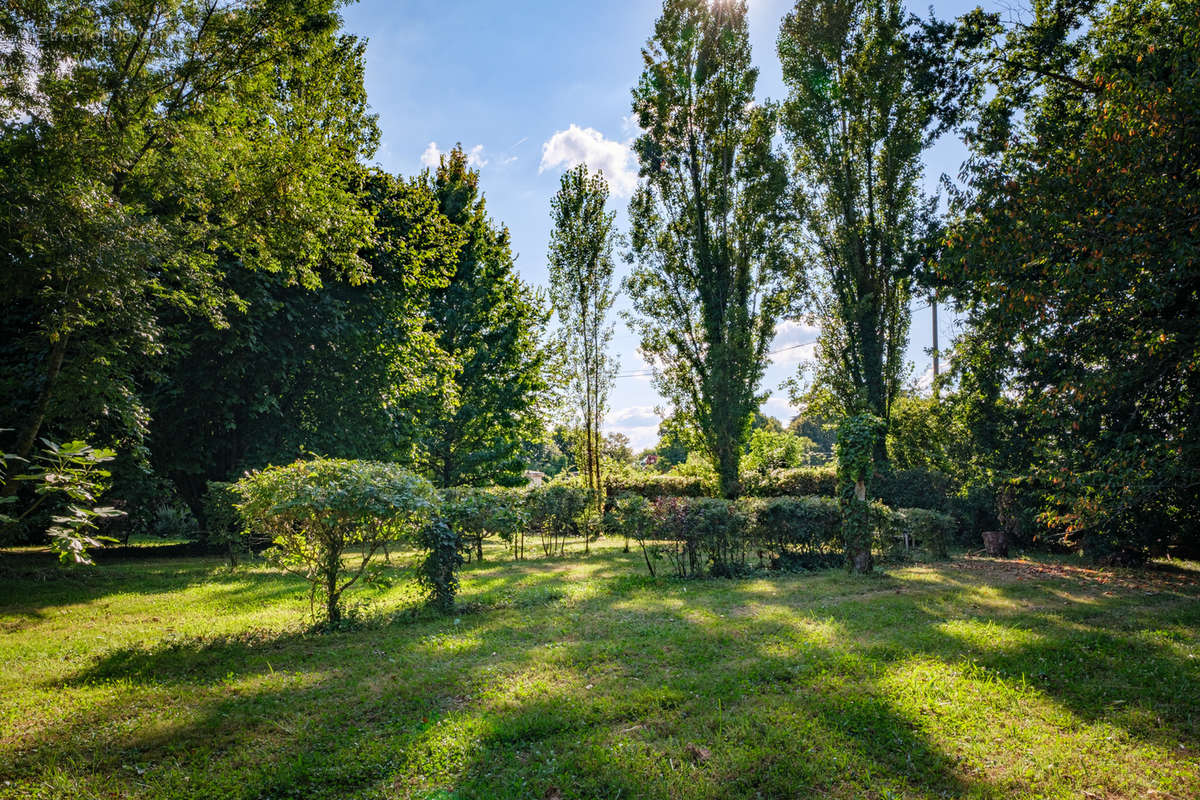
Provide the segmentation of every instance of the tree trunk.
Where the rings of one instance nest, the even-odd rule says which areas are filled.
[[[340,567],[340,552],[332,547],[326,558],[325,567],[326,601],[327,619],[329,624],[337,624],[341,618],[338,593],[337,592],[337,579]]]
[[[327,617],[328,621],[331,625],[340,622],[340,612],[339,599],[336,593],[336,579],[328,581],[327,587],[327,599],[326,603],[327,609]]]
[[[29,419],[19,432],[14,454],[24,459],[28,459],[32,451],[46,414],[53,391],[63,363],[68,343],[68,335],[64,334],[51,344],[44,379]]]
[[[740,460],[740,451],[732,436],[727,431],[724,435],[718,433],[719,437],[724,440],[718,444],[717,460],[718,484],[720,494],[727,499],[736,499],[740,494],[741,489],[739,476]]]
[[[874,442],[874,459],[877,470],[886,469],[888,458],[886,448],[886,433],[889,415],[887,406],[883,358],[883,348],[878,329],[875,324],[879,314],[873,307],[864,311],[859,320],[859,327],[862,346],[862,366],[867,402],[871,412],[885,423]]]
[[[873,570],[873,556],[869,547],[864,549],[858,548],[851,552],[851,559],[852,569],[855,574],[870,574]]]

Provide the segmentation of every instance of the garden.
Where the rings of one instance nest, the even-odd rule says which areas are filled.
[[[622,798],[1200,798],[1200,50],[1200,6],[1188,0],[1044,0],[1025,10],[993,3],[945,17],[892,0],[616,0],[603,14],[544,0],[512,4],[45,0],[0,11],[0,800]]]
[[[0,599],[1,797],[278,798],[827,797],[1193,797],[1199,789],[1200,567],[1192,563],[1137,571],[1084,567],[1068,559],[959,556],[950,561],[902,563],[875,577],[848,582],[842,570],[750,574],[738,580],[649,578],[639,553],[606,536],[585,558],[577,541],[565,557],[514,559],[498,539],[462,569],[455,613],[429,611],[410,573],[420,554],[393,550],[392,565],[357,594],[365,609],[332,632],[310,628],[307,584],[257,563],[231,570],[219,557],[117,559],[85,577],[46,579],[37,569],[5,582]]]

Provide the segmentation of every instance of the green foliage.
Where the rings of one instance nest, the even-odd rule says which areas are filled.
[[[6,497],[12,497],[8,490],[16,487],[10,482],[20,481],[32,483],[35,498],[17,518],[6,516],[0,521],[16,525],[46,504],[50,510],[50,525],[45,532],[51,549],[56,553],[61,563],[93,564],[88,549],[102,546],[102,541],[116,541],[110,537],[97,535],[99,521],[120,516],[124,513],[112,507],[96,505],[107,488],[111,473],[101,465],[112,461],[116,455],[112,449],[94,448],[81,440],[58,444],[42,438],[43,450],[37,454],[27,472],[11,477],[0,487]],[[8,454],[1,454],[0,461],[23,460]]]
[[[903,470],[920,468],[947,471],[952,464],[951,419],[946,405],[933,398],[923,398],[902,394],[893,401],[887,434],[887,450],[891,467]]]
[[[320,593],[328,624],[336,625],[342,616],[341,595],[362,577],[376,552],[390,540],[414,540],[436,508],[437,495],[427,480],[391,463],[317,458],[249,473],[234,486],[242,501],[237,506],[247,523],[271,535],[274,546],[270,554],[284,570],[301,576],[310,583],[310,602]]]
[[[1101,557],[1138,558],[1200,543],[1200,416],[1196,397],[1200,386],[1200,264],[1196,223],[1200,210],[1200,115],[1200,19],[1196,3],[1183,0],[1134,0],[1127,2],[1039,5],[1027,23],[1006,33],[997,20],[974,16],[965,21],[989,32],[979,70],[991,94],[969,134],[972,156],[941,266],[942,277],[966,314],[968,339],[978,355],[961,365],[990,425],[970,428],[973,436],[1004,434],[1006,418],[1016,406],[1016,429],[1031,451],[1002,459],[988,479],[995,487],[1029,476],[1033,508],[1040,513],[1043,535]]]
[[[643,51],[644,70],[633,92],[633,109],[642,133],[634,143],[642,181],[630,204],[632,274],[624,281],[634,309],[631,318],[658,389],[701,436],[704,449],[718,472],[720,493],[730,498],[739,494],[738,467],[751,414],[759,404],[758,389],[777,321],[795,311],[796,285],[803,271],[796,257],[785,160],[773,148],[777,121],[775,105],[754,101],[757,70],[752,66],[745,3],[701,0],[668,0]]]
[[[838,497],[838,475],[835,467],[825,467],[802,467],[791,469],[773,470],[765,474],[750,474],[744,479],[746,495],[759,497],[790,496],[805,496]]]
[[[198,507],[209,480],[226,480],[247,470],[292,460],[300,452],[412,463],[430,408],[441,401],[436,382],[449,363],[425,328],[425,312],[431,290],[446,284],[463,237],[460,230],[439,213],[437,197],[423,182],[404,180],[373,170],[361,175],[361,206],[374,219],[374,239],[359,253],[372,272],[369,282],[351,283],[324,269],[319,290],[291,284],[287,275],[253,271],[234,258],[221,261],[226,285],[244,301],[244,308],[227,313],[228,327],[215,328],[205,319],[174,314],[164,320],[168,354],[164,368],[153,377],[149,394],[151,460],[158,473],[169,478],[190,506]]]
[[[612,287],[615,213],[606,209],[610,189],[602,173],[590,174],[587,165],[581,164],[562,175],[559,191],[551,201],[553,225],[549,246],[550,296],[560,323],[559,339],[565,356],[566,374],[575,399],[576,409],[583,418],[583,447],[585,484],[601,499],[603,442],[600,429],[607,406],[607,400],[619,363],[609,352],[613,329],[609,316],[615,297]]]
[[[957,523],[954,518],[947,514],[920,508],[899,508],[889,514],[886,529],[898,541],[894,542],[903,545],[905,552],[918,543],[934,559],[948,559],[948,546],[957,528]]]
[[[658,427],[659,440],[654,450],[655,458],[654,468],[661,472],[667,471],[687,460],[689,452],[698,445],[698,435],[688,424],[686,419],[677,412],[673,412],[662,420]]]
[[[214,4],[205,0],[143,5],[82,0],[74,3],[19,3],[4,10],[5,49],[0,77],[0,166],[0,223],[6,279],[0,287],[0,340],[6,344],[0,363],[0,416],[20,420],[13,451],[28,458],[40,429],[120,444],[132,456],[146,434],[147,417],[139,378],[163,353],[161,315],[169,308],[222,325],[241,300],[222,282],[220,260],[232,254],[249,268],[280,273],[307,287],[319,284],[318,266],[360,281],[367,272],[356,251],[369,238],[370,222],[350,179],[375,148],[377,133],[363,90],[363,43],[339,34],[336,2]]]
[[[687,458],[681,463],[674,466],[667,474],[676,477],[700,481],[705,496],[712,496],[718,494],[720,487],[720,476],[708,455],[693,451],[688,453]]]
[[[875,474],[877,446],[885,425],[879,418],[869,414],[860,414],[846,419],[839,428],[837,445],[839,497],[843,518],[843,536],[845,545],[847,569],[859,574],[871,572],[873,567],[871,547],[877,525],[877,515],[869,502],[872,478]]]
[[[482,488],[470,487],[456,487],[441,491],[440,519],[454,529],[466,544],[473,545],[477,560],[483,561],[483,542],[488,536],[497,535],[510,544],[523,530],[526,524],[526,499],[524,490],[499,487]]]
[[[450,358],[450,368],[441,374],[436,392],[441,402],[431,405],[423,436],[420,463],[440,488],[461,485],[520,485],[523,481],[522,445],[543,426],[537,410],[547,392],[546,353],[539,340],[549,315],[542,298],[520,279],[515,267],[508,231],[488,217],[484,196],[479,187],[479,173],[468,166],[468,156],[456,146],[424,180],[436,197],[439,210],[464,236],[447,285],[430,292],[426,325],[438,348]]]
[[[777,569],[811,569],[830,566],[842,562],[842,519],[839,503],[834,498],[814,497],[773,497],[769,499],[742,499],[742,509],[749,515],[751,522],[749,537],[754,545],[760,548],[760,559],[764,553],[770,556],[770,567]]]
[[[429,594],[430,602],[439,610],[445,613],[453,611],[455,597],[459,589],[458,568],[464,563],[462,538],[457,530],[440,517],[436,517],[420,529],[416,544],[427,551],[418,573],[419,581]]]
[[[758,428],[751,433],[746,453],[741,457],[740,468],[743,476],[747,473],[764,474],[773,470],[787,469],[805,466],[810,462],[811,453],[815,447],[812,441],[786,431],[773,431],[766,428]]]
[[[783,22],[777,46],[789,95],[781,116],[798,172],[802,209],[812,241],[807,255],[821,270],[814,312],[822,326],[810,388],[832,398],[843,415],[870,412],[884,421],[876,446],[877,461],[887,461],[883,438],[893,402],[900,390],[909,323],[910,285],[913,271],[923,256],[934,206],[920,201],[921,154],[940,130],[935,124],[938,94],[929,90],[926,64],[913,47],[900,0],[799,0]]]
[[[248,549],[250,536],[241,514],[237,508],[239,497],[233,484],[227,482],[209,481],[202,503],[202,519],[206,540],[209,545],[222,548],[226,551],[231,567],[236,567],[239,554]]]
[[[594,493],[586,487],[564,483],[553,483],[529,489],[526,494],[527,511],[529,528],[539,534],[543,553],[548,556],[557,554],[564,555],[567,540],[589,534],[589,516],[594,513]]]
[[[952,479],[945,473],[929,469],[892,469],[875,475],[871,485],[872,496],[880,499],[889,506],[895,508],[918,508],[944,512],[948,509],[949,499],[955,489]]]
[[[788,423],[787,430],[799,436],[813,441],[815,446],[815,453],[827,461],[833,458],[836,441],[836,423],[834,418],[822,417],[808,411],[797,415]]]

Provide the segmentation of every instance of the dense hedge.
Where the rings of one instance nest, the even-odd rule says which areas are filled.
[[[748,514],[751,527],[748,533],[752,543],[758,550],[760,560],[765,556],[770,567],[780,569],[812,568],[836,565],[841,558],[841,517],[838,501],[825,497],[775,497],[764,499],[745,498],[740,502]]]
[[[954,489],[952,479],[944,473],[929,469],[890,470],[874,477],[871,489],[873,496],[891,508],[922,508],[946,512]],[[765,473],[749,472],[741,476],[744,496],[761,498],[780,497],[836,497],[838,492],[836,467],[822,466],[770,470]],[[706,494],[702,478],[627,472],[605,476],[607,507],[611,511],[617,497],[623,494],[633,494],[652,500],[662,497],[702,497]]]
[[[610,509],[618,496],[625,494],[634,494],[651,500],[661,497],[701,497],[705,495],[703,480],[699,477],[668,475],[649,473],[633,473],[626,472],[607,474],[603,482]]]
[[[930,469],[915,468],[900,470],[891,470],[877,475],[874,479],[871,492],[885,504],[892,508],[918,508],[944,512],[948,510],[950,498],[953,492],[953,482],[949,476],[944,473]]]
[[[766,473],[749,473],[743,477],[743,488],[745,495],[754,497],[801,496],[835,497],[837,493],[837,476],[835,467],[822,466],[772,470]]]
[[[618,498],[606,521],[609,530],[638,541],[650,572],[655,575],[657,562],[665,561],[678,577],[739,575],[756,566],[787,570],[823,568],[843,563],[845,550],[841,510],[837,499],[818,497],[743,498],[735,502],[712,498],[661,497],[653,501],[628,493]],[[932,557],[943,558],[956,521],[948,515],[925,509],[890,509],[878,502],[868,504],[875,549],[906,553],[919,547]]]

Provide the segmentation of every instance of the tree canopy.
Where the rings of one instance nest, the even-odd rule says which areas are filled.
[[[739,493],[738,466],[751,415],[760,402],[759,386],[777,321],[795,310],[796,287],[804,273],[795,252],[786,165],[774,146],[776,108],[754,100],[758,72],[751,65],[745,3],[734,0],[667,0],[643,53],[644,69],[633,94],[633,109],[643,133],[634,143],[642,181],[630,204],[632,273],[625,284],[633,302],[632,324],[640,336],[642,352],[653,368],[657,388],[693,423],[720,477],[721,493],[731,497]]]

